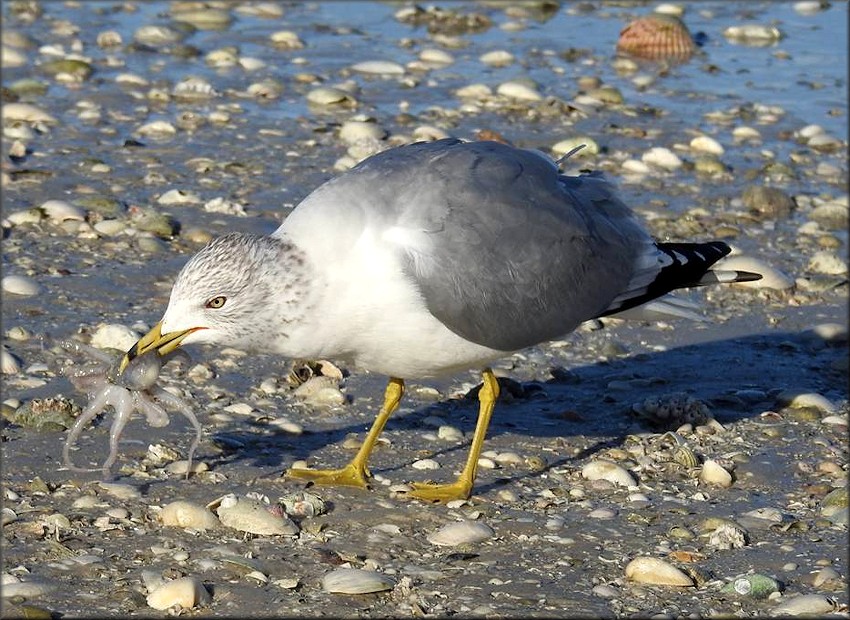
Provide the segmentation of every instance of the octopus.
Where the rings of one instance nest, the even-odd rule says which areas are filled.
[[[199,421],[190,407],[184,400],[168,392],[157,384],[162,367],[173,359],[189,362],[189,356],[183,350],[176,350],[162,357],[154,350],[133,359],[123,372],[119,371],[120,357],[114,358],[107,352],[80,343],[62,342],[61,346],[69,351],[82,352],[95,361],[86,365],[67,367],[64,372],[75,388],[88,394],[89,400],[70,430],[63,449],[63,462],[68,469],[74,471],[97,471],[75,466],[71,461],[70,452],[85,426],[110,406],[115,410],[115,418],[110,429],[109,442],[110,452],[102,467],[104,478],[109,478],[111,468],[117,459],[120,437],[126,425],[137,411],[144,414],[150,427],[159,428],[166,426],[170,421],[165,406],[177,410],[188,419],[195,429],[196,435],[188,451],[186,477],[191,472],[194,453],[200,442],[202,431]]]

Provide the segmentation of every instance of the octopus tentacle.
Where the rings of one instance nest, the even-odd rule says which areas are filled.
[[[109,439],[110,451],[108,457],[101,467],[105,478],[110,477],[110,468],[117,459],[119,444],[119,440],[124,428],[129,421],[136,408],[137,400],[137,396],[129,390],[120,386],[113,386],[108,388],[115,396],[110,402],[114,408],[116,413],[115,418],[110,429],[110,435]]]
[[[72,464],[70,457],[70,450],[76,442],[83,428],[108,406],[112,398],[112,388],[115,386],[109,386],[96,394],[79,416],[74,424],[71,428],[63,448],[63,457],[64,465],[69,469],[75,471],[94,471],[93,469],[81,468]]]
[[[148,423],[151,427],[160,428],[168,425],[170,421],[167,413],[164,408],[157,403],[145,392],[139,392],[137,401],[139,408],[145,415]]]
[[[193,426],[196,432],[195,437],[187,453],[187,460],[188,464],[187,468],[186,477],[188,478],[192,470],[192,463],[194,454],[200,443],[202,435],[202,428],[196,416],[189,406],[181,399],[158,386],[152,386],[151,391],[154,396],[177,410],[188,419]]]

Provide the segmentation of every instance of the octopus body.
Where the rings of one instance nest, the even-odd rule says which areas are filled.
[[[173,359],[178,358],[188,362],[189,357],[183,350],[177,350],[165,356],[160,356],[155,350],[134,358],[123,372],[119,371],[120,357],[114,358],[104,351],[80,343],[64,342],[60,344],[67,350],[84,353],[95,360],[92,364],[67,368],[65,373],[75,388],[88,394],[90,400],[70,430],[63,449],[63,462],[68,469],[76,471],[94,471],[73,465],[70,458],[70,452],[84,427],[108,407],[113,407],[116,415],[110,429],[110,452],[102,467],[104,477],[109,478],[111,468],[117,459],[120,436],[133,414],[138,411],[144,414],[150,426],[158,428],[166,426],[170,421],[165,407],[176,409],[189,420],[195,429],[196,435],[188,451],[187,478],[192,469],[193,455],[200,442],[202,431],[199,421],[187,403],[157,385],[161,368]]]

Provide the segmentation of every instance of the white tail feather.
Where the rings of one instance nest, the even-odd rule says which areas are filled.
[[[703,322],[708,320],[696,312],[700,307],[697,303],[669,294],[643,304],[608,316],[631,320],[655,321],[673,318],[681,318]]]

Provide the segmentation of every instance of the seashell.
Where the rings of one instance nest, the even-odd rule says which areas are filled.
[[[600,149],[598,143],[588,136],[577,136],[559,141],[551,147],[553,156],[556,160],[563,157],[570,152],[570,157],[582,157],[586,156],[597,155]],[[580,145],[583,148],[576,150]]]
[[[70,428],[74,425],[75,420],[81,412],[81,407],[72,401],[61,396],[38,398],[27,401],[16,410],[11,421],[23,427],[41,431],[58,431]]]
[[[130,328],[120,324],[100,324],[91,337],[90,344],[95,347],[103,349],[116,349],[122,351],[126,351],[130,349],[139,338],[139,334]]]
[[[439,463],[433,459],[419,459],[421,460],[414,461],[411,466],[415,469],[420,470],[435,470],[440,468]]]
[[[708,459],[704,463],[700,472],[699,480],[706,484],[727,488],[731,486],[733,482],[732,475],[722,466],[714,460]]]
[[[738,255],[724,258],[716,263],[716,268],[726,270],[734,270],[758,273],[762,275],[762,279],[753,281],[736,283],[732,286],[761,289],[787,290],[794,286],[794,279],[761,259],[743,255]]]
[[[339,568],[327,574],[322,579],[322,587],[326,592],[348,594],[364,594],[392,590],[395,586],[395,581],[392,577],[376,571],[351,568]]]
[[[323,514],[327,511],[326,504],[322,498],[312,493],[304,491],[290,494],[281,498],[280,502],[284,507],[289,515],[304,517],[311,517]]]
[[[155,47],[169,45],[180,42],[184,37],[184,34],[167,26],[147,25],[141,27],[136,30],[133,36],[134,40],[139,43]]]
[[[830,566],[826,566],[817,572],[814,577],[812,582],[815,587],[820,587],[833,582],[837,584],[841,583],[842,581],[840,573]]]
[[[204,201],[195,193],[189,190],[183,190],[174,188],[165,192],[157,199],[158,204],[168,205],[172,205],[176,204],[180,205],[193,204],[199,204]]]
[[[685,587],[691,587],[695,585],[693,579],[683,571],[665,561],[654,557],[643,556],[633,559],[625,568],[625,575],[627,579],[640,583]]]
[[[372,61],[365,61],[357,63],[351,66],[351,70],[361,73],[368,74],[395,75],[403,75],[405,71],[404,67],[397,63],[390,61],[374,60]]]
[[[491,527],[484,523],[475,521],[460,521],[445,525],[427,536],[427,540],[433,544],[441,546],[455,546],[463,544],[481,542],[493,536],[495,532]]]
[[[183,609],[190,609],[209,604],[213,599],[203,584],[197,577],[188,576],[167,582],[153,589],[147,597],[147,605],[158,610],[165,610],[178,605]]]
[[[350,94],[344,90],[332,87],[318,87],[308,92],[306,98],[309,103],[320,105],[347,104],[352,104],[357,102]]]
[[[847,488],[838,488],[831,491],[821,500],[820,507],[820,514],[827,519],[834,523],[847,525],[848,521],[848,492]]]
[[[828,597],[817,594],[810,594],[796,596],[788,599],[770,611],[770,615],[778,617],[789,616],[802,616],[815,617],[830,613],[837,609],[837,605],[836,601]]]
[[[329,406],[337,406],[346,403],[345,395],[340,390],[337,385],[337,381],[331,377],[319,376],[314,376],[294,390],[294,395],[307,403],[312,405]]]
[[[147,123],[139,127],[135,132],[142,136],[157,137],[165,137],[174,135],[178,132],[174,125],[167,121],[158,120]]]
[[[540,101],[543,97],[536,89],[520,81],[508,81],[500,84],[496,90],[497,94],[514,99],[525,101]]]
[[[61,221],[70,220],[84,221],[86,214],[84,210],[65,201],[64,200],[46,200],[40,207],[40,208],[50,220],[61,222]]]
[[[722,593],[735,594],[757,599],[764,599],[774,592],[780,591],[780,584],[775,580],[765,575],[756,574],[738,576],[730,583],[725,585],[721,590]]]
[[[742,548],[747,545],[747,531],[733,522],[723,522],[710,533],[708,544],[711,548],[723,550]]]
[[[2,586],[2,595],[4,600],[20,597],[26,599],[35,599],[43,596],[56,589],[56,585],[49,582],[32,580],[34,581],[18,581],[4,582]]]
[[[362,140],[383,140],[387,135],[386,130],[376,123],[370,121],[350,120],[342,124],[339,131],[339,137],[342,142],[350,145]]]
[[[621,466],[611,461],[600,459],[596,459],[586,464],[582,469],[581,476],[589,480],[606,480],[614,484],[627,487],[632,486],[636,486],[637,482],[630,472]]]
[[[479,57],[479,61],[489,66],[497,67],[501,67],[509,65],[515,61],[515,58],[513,54],[506,50],[494,50],[485,53]]]
[[[273,507],[259,501],[245,498],[238,498],[233,494],[223,497],[216,511],[222,524],[237,530],[259,535],[281,535],[288,536],[297,534],[298,530],[297,526],[284,515],[282,509],[278,515]]]
[[[776,27],[757,24],[743,24],[728,27],[723,32],[724,36],[732,42],[753,46],[764,46],[773,44],[779,41],[783,35]]]
[[[830,275],[843,275],[848,273],[848,263],[835,253],[830,251],[818,251],[813,254],[807,265],[807,270],[816,273]]]
[[[3,120],[20,121],[32,123],[58,123],[57,119],[37,106],[27,103],[14,102],[12,103],[7,103],[2,106],[2,116]]]
[[[825,413],[834,413],[837,409],[834,403],[825,397],[819,394],[811,392],[804,392],[793,390],[785,390],[776,396],[776,400],[778,404],[794,408],[804,408],[811,407]]]
[[[699,457],[695,454],[693,450],[686,446],[677,446],[675,449],[672,457],[675,462],[687,468],[693,468],[699,466]]]
[[[667,148],[663,147],[653,147],[642,154],[641,161],[652,166],[666,170],[675,170],[681,167],[683,163],[679,157],[674,152]]]
[[[188,23],[200,30],[218,30],[226,28],[231,22],[232,18],[228,11],[220,9],[216,9],[205,7],[195,10],[171,10],[171,16],[174,21]]]
[[[689,146],[691,150],[718,156],[723,155],[725,151],[722,145],[715,139],[705,135],[701,135],[694,138],[690,141]]]
[[[630,55],[651,60],[665,60],[684,61],[690,58],[696,47],[693,39],[684,23],[677,16],[666,14],[654,13],[634,20],[621,30],[617,44],[617,51]]]
[[[18,374],[21,370],[21,365],[16,356],[3,347],[0,351],[0,370],[2,370],[2,374]]]
[[[201,530],[212,529],[217,527],[221,524],[214,514],[204,506],[188,501],[182,500],[178,500],[168,504],[162,508],[159,514],[159,518],[163,525],[177,527]]]
[[[425,62],[440,65],[447,65],[453,63],[454,59],[451,54],[440,49],[434,48],[426,48],[421,51],[419,55],[419,59]]]
[[[2,278],[2,292],[22,296],[33,296],[38,294],[42,291],[42,287],[33,279],[26,276],[13,275],[9,275]]]
[[[271,34],[269,38],[275,48],[288,50],[295,49],[301,49],[304,47],[304,43],[295,32],[289,31],[279,31]]]

